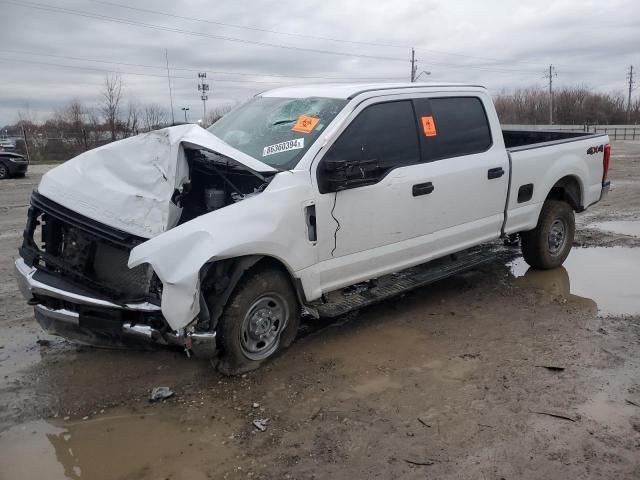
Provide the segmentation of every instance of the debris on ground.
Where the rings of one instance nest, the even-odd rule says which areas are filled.
[[[270,420],[270,418],[266,418],[264,419],[254,419],[252,423],[255,428],[262,432],[266,431],[266,427]]]
[[[608,332],[603,328],[598,328],[597,332],[604,335],[608,335]]]
[[[544,415],[553,417],[566,420],[573,422],[577,422],[577,419],[567,414],[550,411],[534,411],[530,410],[530,413]]]
[[[565,369],[565,367],[550,365],[536,365],[536,367],[543,368],[548,369],[546,370],[557,372],[564,371]]]
[[[260,407],[259,403],[255,402],[252,404],[252,408],[258,408]]]
[[[174,392],[168,387],[164,386],[159,386],[161,387],[156,387],[152,389],[151,393],[149,398],[150,402],[155,402],[167,399],[173,396]]]
[[[419,466],[429,466],[434,464],[435,463],[433,460],[427,459],[419,461],[405,459],[405,462],[412,465]]]
[[[431,428],[431,425],[427,423],[422,419],[419,417],[417,417],[417,421],[427,428]]]
[[[635,406],[640,407],[640,401],[630,400],[631,399],[626,399],[626,401],[627,403]]]

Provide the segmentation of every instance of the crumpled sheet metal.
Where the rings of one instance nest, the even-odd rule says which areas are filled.
[[[273,168],[233,148],[197,125],[183,125],[158,130],[121,140],[86,152],[49,171],[43,176],[38,188],[40,194],[76,212],[99,222],[144,238],[150,238],[169,230],[177,223],[181,211],[171,201],[172,193],[188,179],[188,167],[184,153],[184,147],[203,148],[232,158],[255,172],[273,172]]]
[[[198,217],[142,244],[132,250],[129,260],[129,268],[149,262],[163,284],[162,313],[173,330],[184,328],[199,314],[199,273],[202,266],[211,261],[247,255],[265,255],[281,260],[292,272],[312,265],[316,260],[316,253],[312,243],[308,241],[303,206],[314,198],[306,171],[285,171],[275,176],[264,192],[223,208]]]

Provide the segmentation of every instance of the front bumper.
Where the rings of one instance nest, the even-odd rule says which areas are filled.
[[[28,162],[26,161],[10,161],[8,162],[9,170],[11,175],[21,175],[26,173],[28,168]]]
[[[179,333],[153,326],[162,316],[160,307],[149,302],[118,304],[77,289],[65,288],[64,284],[55,286],[46,281],[46,274],[28,266],[21,257],[15,261],[15,270],[19,289],[27,301],[34,306],[34,316],[43,329],[49,333],[82,343],[99,346],[125,347],[143,344],[171,345],[183,347],[189,350],[193,350],[196,355],[209,357],[215,355],[216,339],[216,332],[183,332]]]

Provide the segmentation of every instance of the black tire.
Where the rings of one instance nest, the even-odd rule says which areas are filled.
[[[225,375],[236,375],[256,369],[266,360],[291,344],[296,337],[300,321],[301,311],[297,298],[287,274],[277,269],[258,269],[250,272],[241,280],[226,305],[217,327],[217,343],[220,350],[220,359],[217,365],[218,370]]]
[[[547,200],[543,205],[535,230],[520,233],[522,254],[526,262],[532,267],[538,269],[551,269],[562,265],[571,250],[575,232],[575,218],[573,210],[567,202],[554,200]]]
[[[9,177],[9,170],[7,166],[0,162],[0,180],[4,179]]]

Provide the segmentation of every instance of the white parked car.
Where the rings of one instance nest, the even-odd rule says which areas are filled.
[[[23,244],[16,267],[22,291],[35,307],[35,317],[47,331],[88,343],[128,344],[137,340],[180,345],[199,355],[217,355],[222,372],[236,373],[252,369],[294,340],[302,312],[316,317],[335,316],[477,265],[483,249],[468,250],[495,239],[519,233],[525,260],[534,267],[547,269],[561,265],[572,247],[575,214],[597,202],[608,189],[607,175],[610,152],[607,135],[544,131],[502,131],[489,93],[482,87],[470,85],[414,84],[342,84],[284,88],[262,93],[225,116],[207,131],[197,126],[184,125],[147,133],[86,152],[47,173],[33,194]]]

